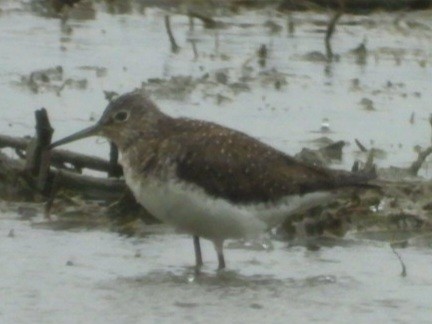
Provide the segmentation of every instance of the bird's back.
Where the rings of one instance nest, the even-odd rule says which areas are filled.
[[[136,145],[147,147],[147,153],[143,154],[144,148],[140,148],[141,171],[157,172],[169,166],[173,171],[176,178],[195,185],[201,188],[208,194],[216,198],[226,199],[236,204],[265,203],[275,202],[289,195],[302,195],[313,192],[351,186],[364,186],[370,177],[363,174],[354,174],[349,172],[331,170],[303,163],[241,132],[212,123],[182,118],[172,118],[160,122],[158,134],[154,134],[154,139],[146,138]]]

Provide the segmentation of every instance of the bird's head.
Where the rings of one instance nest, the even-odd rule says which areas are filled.
[[[57,141],[51,144],[48,148],[51,148],[92,136],[103,136],[114,142],[120,148],[133,138],[140,134],[139,133],[151,131],[156,125],[159,119],[166,117],[150,99],[141,91],[135,91],[122,95],[114,100],[108,105],[100,119],[96,124]]]

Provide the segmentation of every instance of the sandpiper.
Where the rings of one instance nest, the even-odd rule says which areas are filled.
[[[292,214],[333,200],[349,187],[367,187],[368,175],[327,169],[299,162],[288,155],[241,132],[211,122],[182,118],[174,118],[164,113],[142,91],[135,91],[123,95],[110,103],[96,124],[52,144],[50,148],[80,139],[96,135],[105,137],[116,144],[120,151],[125,180],[138,202],[157,218],[193,236],[197,268],[202,265],[199,237],[212,240],[217,253],[219,270],[225,267],[223,244],[226,239],[252,238],[282,222]]]

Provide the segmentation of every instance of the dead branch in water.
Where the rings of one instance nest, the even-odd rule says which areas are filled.
[[[416,161],[414,161],[408,169],[409,173],[415,176],[419,173],[418,172],[426,159],[431,153],[432,155],[432,146],[425,150],[418,153],[418,157]]]
[[[392,252],[395,254],[399,261],[401,265],[402,269],[400,276],[405,277],[407,276],[407,274],[406,266],[402,258],[398,252],[395,249],[393,245],[391,245]]]
[[[332,49],[331,42],[331,38],[335,30],[336,25],[341,16],[342,16],[343,12],[342,10],[337,11],[330,20],[327,29],[325,38],[326,56],[328,61],[331,62],[333,59],[334,55]]]
[[[180,51],[180,47],[177,44],[172,32],[170,21],[170,16],[168,15],[166,15],[164,19],[165,21],[165,25],[166,29],[169,39],[171,46],[171,52],[173,53],[177,53]]]
[[[365,152],[369,151],[368,150],[358,139],[355,139],[355,142],[358,147],[359,147],[360,151]]]
[[[10,147],[25,153],[19,154],[25,158],[12,159],[4,155],[0,155],[0,173],[6,177],[2,189],[8,193],[8,186],[14,187],[19,186],[18,191],[29,190],[49,198],[47,206],[51,206],[58,187],[75,191],[87,198],[92,199],[110,200],[119,198],[127,188],[123,180],[99,178],[82,175],[78,173],[50,168],[51,157],[58,165],[62,166],[66,163],[74,163],[79,170],[84,166],[91,168],[94,166],[99,170],[105,171],[112,175],[121,175],[121,169],[117,163],[118,153],[116,148],[112,148],[110,162],[99,159],[65,151],[49,150],[47,148],[51,142],[53,131],[49,121],[48,115],[45,109],[35,111],[36,123],[36,135],[34,139],[16,138],[5,136],[0,136],[0,148]]]
[[[101,178],[90,176],[80,174],[64,170],[58,170],[51,167],[47,173],[47,178],[52,187],[54,181],[57,181],[56,186],[68,190],[76,191],[84,197],[88,199],[107,200],[117,199],[120,198],[126,189],[126,185],[123,180],[108,178]],[[12,159],[7,157],[4,155],[0,155],[0,165],[3,173],[20,177],[28,183],[33,181],[33,179],[26,175],[26,163],[22,160]]]
[[[84,168],[92,169],[92,170],[104,172],[113,172],[121,175],[122,169],[120,165],[116,164],[115,167],[105,160],[100,158],[77,153],[66,150],[56,149],[51,151],[51,163],[56,166],[63,167],[67,163],[73,166],[76,170],[80,170]],[[15,149],[20,157],[25,157],[24,152],[32,141],[30,138],[20,138],[4,135],[0,135],[0,148],[4,148],[7,147]]]

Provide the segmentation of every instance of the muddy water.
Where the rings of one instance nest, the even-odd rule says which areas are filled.
[[[429,323],[432,283],[431,250],[407,248],[400,252],[407,265],[408,277],[401,277],[399,263],[387,244],[346,239],[344,243],[312,253],[302,248],[289,248],[285,243],[274,242],[272,251],[227,248],[226,253],[229,270],[219,273],[214,270],[217,265],[214,250],[210,244],[204,243],[203,248],[206,265],[200,275],[196,275],[190,266],[193,262],[192,243],[189,237],[170,233],[151,235],[142,239],[127,239],[111,233],[93,231],[79,232],[61,232],[31,228],[28,223],[16,220],[14,215],[2,214],[0,241],[0,257],[1,265],[0,290],[2,297],[0,312],[1,323],[78,323],[82,322],[103,323],[203,323],[260,323],[303,322],[365,323],[378,320],[385,323]],[[10,228],[14,229],[14,237],[6,237]]]
[[[127,91],[152,78],[169,78],[179,75],[217,79],[214,75],[221,71],[225,76],[213,83],[201,82],[180,98],[163,89],[154,95],[162,109],[174,115],[191,116],[214,121],[245,131],[289,153],[295,153],[322,135],[349,143],[340,166],[348,168],[356,156],[353,141],[356,137],[366,145],[386,150],[387,156],[377,162],[383,167],[391,165],[406,166],[415,158],[414,146],[430,146],[431,132],[428,119],[432,111],[432,25],[431,12],[407,14],[400,19],[393,15],[377,14],[367,17],[344,16],[341,22],[356,22],[338,26],[333,42],[333,50],[340,58],[330,65],[310,52],[324,52],[321,23],[327,21],[328,16],[304,13],[293,15],[295,30],[291,36],[287,30],[287,17],[275,17],[265,12],[245,12],[233,17],[220,17],[228,25],[226,29],[206,31],[198,24],[190,32],[187,18],[179,15],[172,16],[173,31],[182,51],[176,54],[171,53],[163,22],[164,13],[156,9],[146,10],[145,14],[110,15],[102,10],[97,12],[96,20],[70,20],[62,27],[59,20],[36,16],[14,1],[1,1],[0,78],[0,132],[11,135],[31,135],[33,131],[33,110],[47,107],[58,138],[88,125],[100,115],[106,103],[102,90]],[[399,262],[386,243],[349,238],[315,252],[276,241],[270,251],[231,247],[226,250],[229,271],[216,273],[215,253],[208,242],[203,246],[206,264],[202,274],[197,277],[189,266],[193,263],[191,239],[164,228],[156,231],[149,227],[149,235],[143,239],[125,238],[103,231],[51,231],[31,226],[31,222],[19,220],[17,214],[4,211],[0,213],[0,323],[75,323],[79,322],[112,323],[181,322],[189,323],[268,322],[311,322],[362,323],[377,320],[383,322],[430,323],[432,287],[431,247],[408,248],[400,251],[407,266],[408,276],[402,279]],[[35,93],[21,79],[36,70],[63,66],[63,80],[88,80],[83,89],[67,86],[62,91],[45,86]],[[107,146],[102,139],[70,144],[71,149],[106,156]],[[263,43],[268,48],[268,57],[265,68],[258,64],[256,52]],[[351,51],[364,41],[368,51],[363,63]],[[237,93],[231,83],[245,82],[250,89]],[[270,19],[283,28],[274,33],[264,24]],[[325,134],[319,132],[324,118],[329,120],[330,132]],[[364,98],[371,100],[373,109],[361,103]],[[429,164],[421,174],[431,177]],[[191,40],[195,40],[198,57],[193,52]],[[14,229],[14,237],[7,237],[10,229]],[[62,81],[50,83],[61,87]]]

